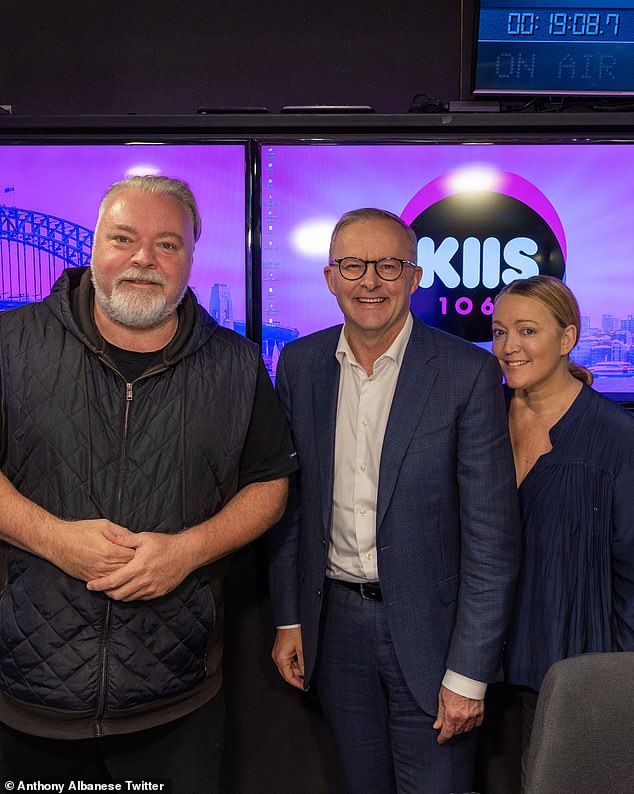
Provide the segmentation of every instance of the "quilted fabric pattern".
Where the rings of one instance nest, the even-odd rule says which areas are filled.
[[[239,459],[247,429],[256,383],[258,352],[253,344],[219,327],[200,307],[186,348],[162,372],[140,379],[133,385],[131,401],[126,401],[126,384],[98,354],[76,326],[70,313],[67,277],[63,275],[53,294],[42,302],[0,316],[0,379],[6,419],[6,474],[23,495],[66,520],[105,517],[136,531],[178,532],[213,515],[235,492]],[[70,578],[49,563],[14,547],[9,550],[8,584],[0,603],[0,690],[26,703],[81,713],[121,713],[188,690],[205,675],[205,656],[216,613],[207,570],[197,571],[166,597],[148,602],[119,603],[86,590],[84,583]]]
[[[164,698],[174,696],[194,685],[205,673],[205,646],[215,619],[215,609],[210,588],[201,572],[187,580],[175,591],[168,596],[153,602],[113,604],[109,645],[109,671],[106,697],[108,711],[115,712],[153,701],[157,698],[156,678],[162,682],[160,694]]]
[[[83,599],[80,591],[85,589],[81,582],[66,576],[47,562],[27,553],[16,550],[11,552],[9,562],[9,580],[11,584],[5,592],[0,607],[1,642],[0,663],[5,692],[21,700],[61,708],[72,702],[79,711],[88,712],[96,708],[98,660],[94,650],[103,631],[106,598]]]

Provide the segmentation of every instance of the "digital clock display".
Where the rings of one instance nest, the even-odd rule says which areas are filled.
[[[634,0],[619,3],[599,1],[582,5],[561,0],[555,5],[551,2],[509,3],[502,0],[481,0],[478,16],[475,79],[474,94],[485,94],[618,95],[634,95]]]

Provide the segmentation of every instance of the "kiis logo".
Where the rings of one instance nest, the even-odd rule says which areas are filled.
[[[418,263],[424,269],[420,287],[412,297],[412,310],[426,322],[476,342],[490,341],[493,300],[500,288],[516,279],[542,274],[564,277],[566,246],[563,228],[555,209],[545,195],[526,179],[515,174],[498,171],[491,167],[472,166],[443,175],[426,185],[407,205],[401,216],[415,231],[418,239]]]
[[[481,243],[477,237],[468,237],[462,243],[454,237],[446,237],[437,248],[434,240],[430,237],[423,237],[418,242],[418,262],[425,263],[421,284],[422,288],[432,287],[437,276],[448,288],[457,288],[461,284],[468,288],[476,288],[481,285],[491,289],[505,285],[518,278],[526,278],[539,274],[539,267],[533,256],[539,252],[539,244],[529,237],[519,237],[511,239],[503,248],[500,240],[494,237],[488,237]],[[461,257],[457,259],[461,264],[461,272],[457,271],[452,264],[455,256],[462,249]],[[507,269],[501,270],[502,261],[508,265]]]

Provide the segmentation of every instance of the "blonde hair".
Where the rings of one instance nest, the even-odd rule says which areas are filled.
[[[576,331],[576,336],[573,348],[578,342],[580,334],[580,311],[576,298],[572,292],[560,279],[545,275],[539,275],[524,279],[518,279],[513,281],[501,290],[495,298],[495,303],[504,295],[515,295],[535,299],[548,309],[555,320],[562,329],[572,325]],[[569,358],[568,365],[569,371],[574,377],[588,385],[592,384],[594,377],[590,371],[582,366],[577,364]]]

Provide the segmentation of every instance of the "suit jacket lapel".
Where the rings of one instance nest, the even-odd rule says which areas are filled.
[[[340,366],[335,354],[340,333],[335,333],[322,347],[315,358],[312,368],[313,418],[321,486],[322,502],[322,518],[325,528],[329,530],[331,522],[332,499],[334,476],[334,455],[337,405],[340,373]]]
[[[406,349],[392,403],[382,447],[377,504],[377,536],[390,502],[404,456],[431,395],[437,371],[431,362],[436,353],[432,338],[424,324],[415,318],[409,342]]]

